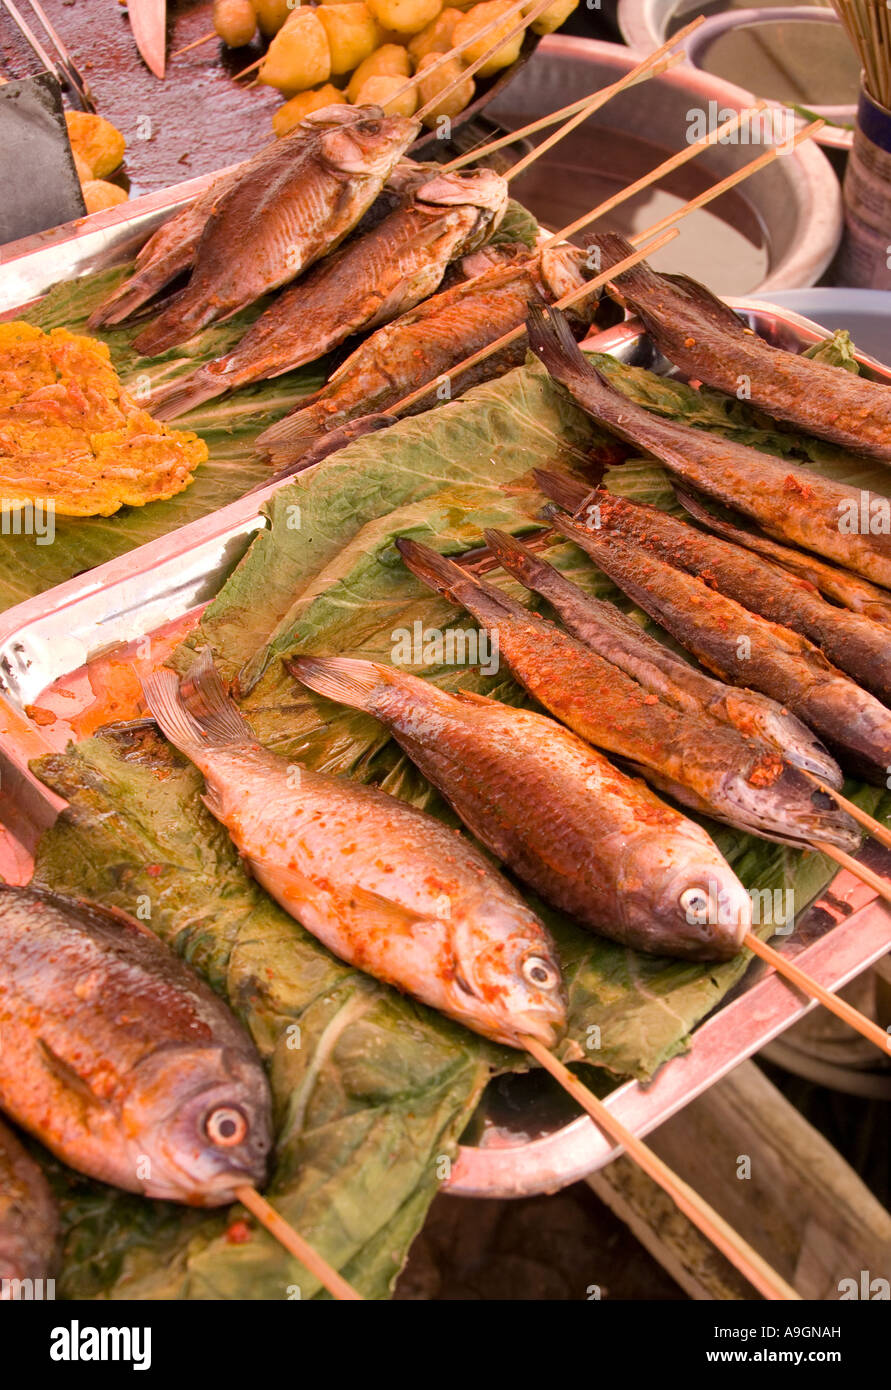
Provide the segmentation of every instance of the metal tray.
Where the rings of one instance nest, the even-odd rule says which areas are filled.
[[[276,487],[271,486],[0,614],[0,873],[10,881],[28,881],[36,840],[65,804],[29,774],[27,763],[51,745],[25,711],[55,679],[70,676],[89,659],[117,644],[125,644],[202,607],[217,591],[264,522],[258,509]],[[462,1145],[447,1186],[452,1193],[469,1196],[520,1196],[555,1190],[608,1163],[618,1152],[588,1118],[575,1119],[536,1074],[499,1081],[489,1092],[474,1125],[475,1141]],[[816,1006],[754,963],[734,993],[698,1028],[691,1052],[664,1065],[651,1084],[625,1083],[610,1095],[608,1105],[636,1133],[646,1134]],[[54,281],[127,258],[155,225],[207,182],[202,178],[164,194],[152,195],[122,217],[120,208],[31,240],[30,253],[0,266],[0,313],[16,311],[45,292]],[[842,871],[823,896],[803,914],[794,937],[783,945],[826,988],[839,988],[885,954],[891,941],[891,911],[858,879]],[[827,336],[818,326],[797,315],[754,301],[730,300],[759,334],[783,347],[802,348]],[[625,321],[586,344],[632,362],[669,370],[635,321]],[[891,854],[871,844],[865,851],[872,866],[891,877]],[[865,371],[891,385],[891,371],[873,359],[862,358]]]

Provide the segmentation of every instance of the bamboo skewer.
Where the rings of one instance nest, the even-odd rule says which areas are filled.
[[[554,0],[540,0],[528,13],[522,14],[522,5],[527,4],[529,0],[522,0],[520,20],[508,31],[498,36],[493,44],[479,57],[464,67],[457,77],[414,113],[413,119],[420,122],[429,112],[434,111],[451,92],[460,86],[498,53],[508,42],[542,15]],[[439,60],[430,64],[422,71],[418,71],[384,104],[384,108],[421,80],[426,78],[469,46],[465,41],[459,48],[454,48],[442,55]],[[498,20],[491,23],[474,36],[473,42],[477,42],[480,36],[506,19],[515,11],[511,10]]]
[[[635,1135],[556,1058],[537,1039],[522,1037],[521,1044],[563,1087],[610,1138],[623,1146],[626,1152],[672,1199],[681,1211],[745,1277],[767,1299],[773,1301],[798,1301],[800,1296],[716,1211],[655,1154],[653,1150]]]
[[[460,156],[442,166],[442,173],[453,172],[479,159],[487,157],[505,147],[551,126],[585,108],[592,97],[583,97],[528,124],[487,143],[469,150]],[[669,70],[685,59],[685,54],[679,53],[662,60],[653,67],[635,76],[632,81],[624,80],[624,89],[638,85]],[[620,89],[617,82],[600,91],[609,99]]]
[[[804,772],[807,777],[816,785],[821,792],[835,800],[837,804],[862,826],[877,840],[886,847],[891,848],[891,831],[874,818],[836,790],[826,784],[812,773]]]
[[[201,46],[214,39],[219,37],[215,30],[214,30],[171,54],[171,58],[180,56]]]
[[[304,1265],[335,1298],[344,1301],[363,1301],[362,1296],[308,1244],[253,1186],[244,1185],[235,1189],[237,1197],[281,1244]]]
[[[747,932],[742,944],[758,956],[803,993],[815,999],[828,1010],[876,1046],[887,1056],[891,1050],[891,1036],[871,1019],[821,985],[805,972],[751,932]]]
[[[814,841],[812,846],[821,853],[832,859],[874,890],[883,900],[891,904],[891,884],[867,866],[838,848],[823,842]]]

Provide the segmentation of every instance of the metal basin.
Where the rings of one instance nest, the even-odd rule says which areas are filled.
[[[680,237],[652,259],[655,267],[690,272],[720,294],[750,294],[815,284],[832,259],[843,231],[840,186],[825,154],[809,142],[772,163],[710,206],[682,220]],[[566,224],[677,151],[708,128],[751,104],[750,93],[703,72],[682,66],[618,95],[516,181],[513,190],[551,228]],[[615,44],[555,34],[543,40],[536,57],[487,108],[487,114],[512,129],[617,80],[644,55]],[[597,226],[629,232],[644,229],[665,213],[755,158],[765,147],[741,141],[712,146],[663,183],[617,209]]]

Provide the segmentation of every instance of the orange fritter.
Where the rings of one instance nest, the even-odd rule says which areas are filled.
[[[195,469],[208,458],[207,445],[193,433],[162,425],[137,405],[125,391],[110,360],[109,349],[100,341],[58,328],[48,333],[23,322],[0,323],[0,499],[5,506],[37,501],[52,504],[58,516],[108,516],[124,505],[138,506],[175,495],[189,486]]]

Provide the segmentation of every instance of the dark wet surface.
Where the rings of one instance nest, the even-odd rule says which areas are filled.
[[[177,57],[176,51],[213,30],[211,0],[168,0],[167,74],[163,82],[155,78],[139,57],[124,6],[112,0],[43,0],[44,8],[91,88],[99,111],[123,133],[127,142],[125,168],[133,195],[160,189],[243,159],[272,138],[271,116],[282,100],[276,91],[233,81],[233,75],[249,65],[263,50],[258,40],[248,48],[228,50],[216,39]],[[0,70],[5,77],[23,77],[36,73],[41,65],[19,35],[7,12],[0,8]]]

